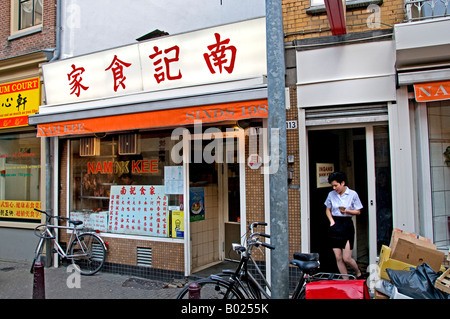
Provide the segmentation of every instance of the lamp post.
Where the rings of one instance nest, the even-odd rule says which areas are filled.
[[[285,96],[285,70],[284,49],[283,28],[281,0],[266,0],[266,23],[267,57],[268,103],[269,114],[268,119],[269,143],[270,147],[271,163],[277,156],[278,164],[278,170],[269,174],[270,194],[270,225],[271,243],[276,247],[271,253],[271,275],[272,299],[288,299],[289,295],[289,245],[288,222],[288,199],[286,141],[286,119]],[[276,135],[279,139],[278,145],[272,145],[271,139]]]

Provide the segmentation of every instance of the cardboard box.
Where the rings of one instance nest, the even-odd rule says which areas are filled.
[[[399,238],[417,245],[431,249],[436,249],[436,246],[428,239],[419,235],[414,234],[404,231],[398,229],[394,229],[392,233],[390,245],[391,250],[394,251],[396,248]]]
[[[416,268],[414,265],[410,264],[404,262],[389,258],[382,263],[380,267],[380,278],[388,280],[390,280],[390,278],[386,270],[386,269],[401,270],[408,271],[412,270]]]
[[[378,266],[382,267],[381,266],[383,263],[384,262],[390,258],[391,251],[390,247],[385,246],[387,245],[382,245],[380,252],[378,264]]]
[[[425,262],[436,272],[440,270],[445,254],[435,248],[431,248],[430,244],[434,246],[433,244],[421,241],[415,242],[408,239],[398,238],[394,249],[391,248],[391,258],[412,265],[417,266]],[[427,243],[424,245],[421,243]]]

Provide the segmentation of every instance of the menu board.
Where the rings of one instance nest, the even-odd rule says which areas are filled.
[[[114,233],[131,234],[162,237],[168,237],[168,198],[165,192],[165,187],[162,185],[127,185],[123,186],[111,186],[108,228],[108,231]]]
[[[165,178],[165,193],[168,194],[183,194],[184,192],[183,168],[183,166],[165,166],[165,170],[164,174]]]
[[[83,222],[82,227],[88,229],[104,232],[106,232],[107,230],[108,211],[95,212],[89,211],[88,212],[82,211],[74,211],[70,213],[70,217],[72,220],[81,221]]]

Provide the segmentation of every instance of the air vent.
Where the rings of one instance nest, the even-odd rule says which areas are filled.
[[[102,245],[97,243],[93,243],[92,246],[92,258],[95,260],[100,261],[102,260],[104,255],[104,251]]]
[[[131,155],[138,154],[138,143],[137,134],[121,134],[123,135],[119,135],[119,144],[118,151],[119,155]]]
[[[99,156],[100,154],[100,139],[96,137],[88,137],[84,138],[80,138],[80,156]]]
[[[152,250],[151,248],[137,247],[137,265],[140,266],[151,267],[152,265]]]

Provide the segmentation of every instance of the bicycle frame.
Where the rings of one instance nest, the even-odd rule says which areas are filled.
[[[81,247],[84,251],[80,254],[73,255],[69,255],[69,251],[71,244],[74,240],[79,240],[79,230],[74,227],[65,226],[49,225],[42,225],[46,227],[43,233],[46,237],[41,237],[36,249],[35,255],[40,254],[42,247],[43,242],[44,243],[45,239],[52,239],[53,243],[56,248],[56,252],[63,258],[70,259],[75,257],[86,256],[86,253],[81,245]],[[71,236],[65,251],[61,246],[56,238],[49,229],[65,229],[72,230]]]
[[[229,290],[236,288],[245,294],[248,299],[256,299],[260,297],[252,292],[251,289],[258,289],[266,299],[270,299],[271,297],[248,270],[248,262],[251,261],[269,291],[271,291],[270,285],[267,281],[260,268],[252,256],[252,250],[255,245],[260,244],[266,247],[273,249],[273,246],[263,243],[257,241],[253,242],[251,238],[255,235],[263,235],[259,233],[256,233],[249,236],[247,241],[248,243],[248,248],[246,249],[242,246],[238,244],[233,244],[233,250],[241,252],[241,260],[236,270],[215,275],[211,275],[210,278],[214,280],[223,280],[220,276],[230,276],[229,281],[231,284]],[[247,288],[246,283],[250,286],[253,288]],[[264,236],[268,238],[268,235]]]

